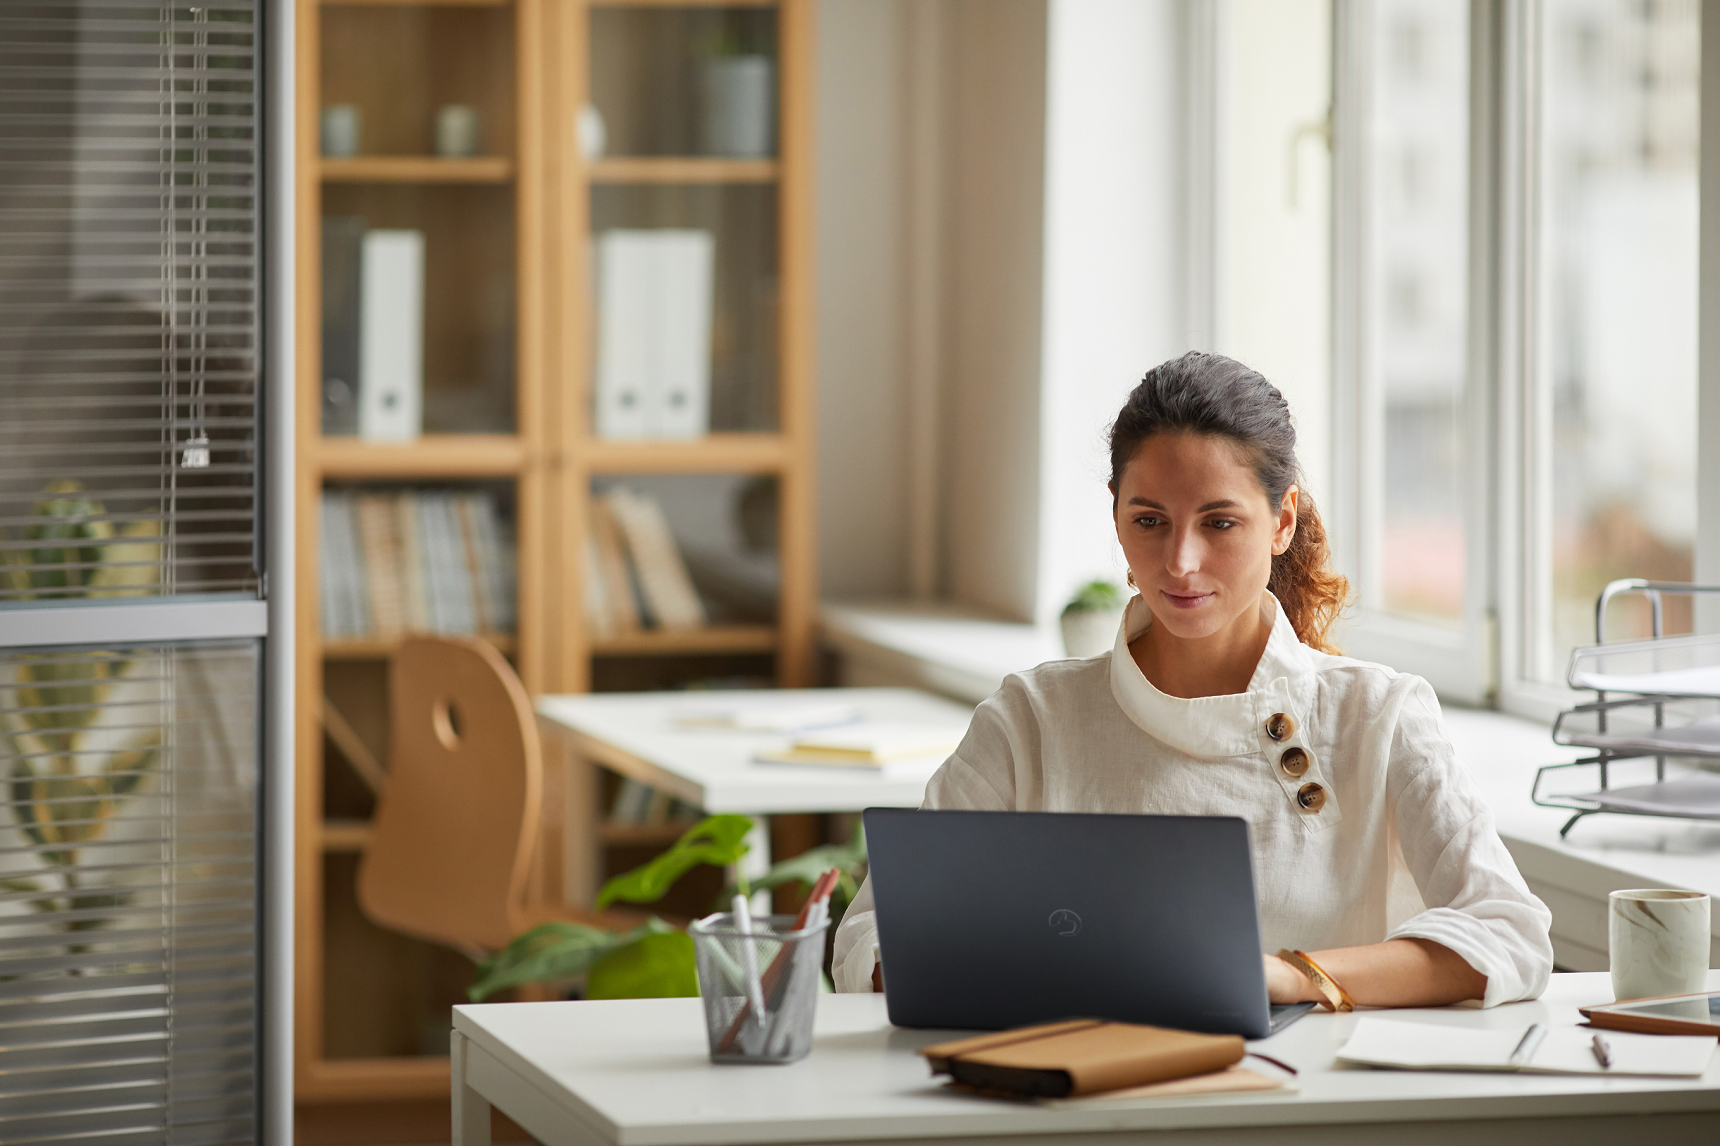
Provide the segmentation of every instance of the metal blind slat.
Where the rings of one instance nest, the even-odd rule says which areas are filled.
[[[161,1141],[166,1126],[176,1142],[254,1140],[257,978],[255,788],[256,642],[228,641],[125,649],[31,649],[0,652],[0,754],[10,775],[0,835],[0,1142]]]
[[[0,251],[0,396],[20,400],[0,420],[0,507],[5,507],[0,544],[0,600],[72,601],[122,585],[130,595],[155,596],[257,587],[256,355],[258,126],[255,3],[170,6],[129,0],[74,6],[12,2],[0,7],[0,225],[8,233]],[[24,531],[69,533],[81,546],[19,548],[15,536]],[[180,514],[205,508],[213,488],[240,499],[218,522]],[[207,442],[207,454],[184,451],[190,441]],[[96,400],[54,403],[76,394]]]

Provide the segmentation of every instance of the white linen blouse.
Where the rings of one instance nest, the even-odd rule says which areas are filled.
[[[1250,823],[1263,947],[1313,951],[1415,936],[1444,944],[1486,977],[1485,1007],[1540,995],[1551,973],[1550,912],[1528,889],[1495,830],[1493,818],[1441,729],[1439,704],[1426,681],[1379,665],[1318,652],[1301,643],[1270,593],[1261,604],[1272,633],[1245,693],[1189,699],[1168,696],[1146,680],[1127,649],[1151,624],[1151,613],[1138,595],[1128,605],[1113,650],[1097,657],[1049,662],[1014,676],[977,708],[964,740],[928,783],[924,808],[1242,816]],[[844,917],[835,940],[833,972],[837,991],[868,992],[878,955],[872,892],[869,879]],[[1293,777],[1279,762],[1292,747],[1307,754],[1306,773]],[[1266,729],[1275,713],[1291,717],[1295,731],[1277,740]],[[1326,799],[1312,810],[1297,795],[1308,784],[1318,784]]]

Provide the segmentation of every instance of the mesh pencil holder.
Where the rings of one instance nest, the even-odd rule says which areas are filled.
[[[744,1063],[792,1063],[810,1052],[828,922],[794,931],[795,915],[757,916],[750,934],[739,932],[730,913],[720,913],[698,920],[688,928],[693,940],[712,1061]]]

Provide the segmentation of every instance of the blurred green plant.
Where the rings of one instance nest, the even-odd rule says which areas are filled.
[[[501,990],[527,983],[560,981],[585,976],[584,998],[597,999],[697,996],[698,987],[692,939],[683,931],[654,916],[641,926],[622,933],[587,924],[556,921],[526,931],[481,966],[467,995],[476,1003]],[[737,863],[751,849],[744,839],[754,826],[750,817],[728,814],[708,817],[691,827],[671,848],[642,866],[606,881],[596,901],[599,909],[619,901],[638,904],[656,903],[681,876],[702,863],[725,868]],[[836,866],[843,872],[831,904],[833,928],[852,899],[866,861],[864,837],[859,831],[851,844],[822,846],[776,864],[755,881],[740,880],[725,887],[718,899],[719,910],[737,893],[748,895],[798,882],[809,888],[822,873]]]
[[[12,664],[12,702],[0,728],[0,750],[6,757],[8,801],[15,826],[28,840],[52,877],[0,879],[0,888],[32,896],[28,901],[36,912],[71,914],[64,926],[71,932],[96,930],[110,922],[96,913],[129,903],[131,892],[89,885],[79,871],[79,849],[104,837],[125,802],[155,770],[161,749],[159,732],[152,730],[115,744],[116,734],[99,723],[109,700],[132,668],[133,656],[121,651],[19,655]],[[102,504],[71,481],[56,481],[32,510],[39,521],[27,526],[11,547],[0,551],[1,575],[17,600],[149,595],[159,579],[159,524],[152,521],[130,523],[116,531]]]
[[[1100,579],[1088,582],[1080,587],[1063,610],[1064,614],[1090,612],[1107,612],[1121,609],[1126,602],[1122,590],[1112,582]]]

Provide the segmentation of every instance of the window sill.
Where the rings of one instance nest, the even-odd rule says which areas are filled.
[[[1008,619],[981,606],[951,601],[867,601],[822,604],[819,620],[823,643],[842,657],[841,685],[859,687],[901,686],[920,688],[976,705],[997,690],[1007,675],[1064,656],[1057,640],[1034,624]]]

